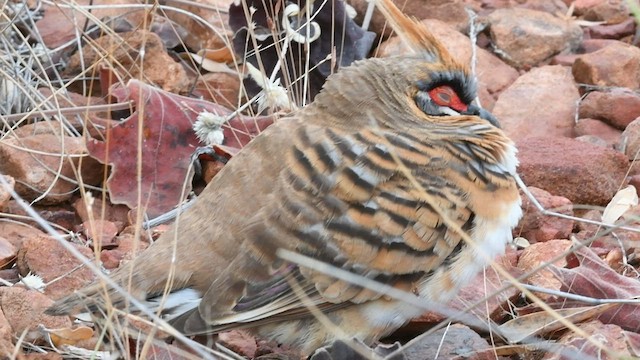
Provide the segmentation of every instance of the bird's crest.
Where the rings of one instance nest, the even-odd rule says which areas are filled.
[[[424,24],[419,22],[414,19],[407,16],[396,6],[392,0],[376,0],[379,9],[385,17],[392,28],[410,50],[418,54],[426,56],[431,61],[438,61],[447,64],[455,61],[440,41],[426,28]]]

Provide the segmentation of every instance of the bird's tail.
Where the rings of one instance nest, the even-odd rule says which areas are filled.
[[[140,295],[145,296],[145,294],[136,294],[135,289],[127,286],[127,283],[135,283],[127,281],[129,276],[124,276],[129,267],[125,266],[117,271],[111,278],[116,285],[124,290],[124,294],[106,282],[99,280],[95,283],[86,287],[76,291],[72,294],[58,300],[44,312],[49,315],[59,316],[73,314],[86,311],[93,312],[105,311],[113,307],[122,308],[132,297],[140,299]]]

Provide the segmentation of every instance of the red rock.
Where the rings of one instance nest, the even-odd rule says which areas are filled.
[[[101,251],[100,256],[100,261],[102,262],[102,266],[106,269],[112,270],[119,267],[121,262],[125,257],[125,253],[118,249],[112,249],[106,250]]]
[[[229,20],[228,11],[221,11],[222,9],[227,10],[234,0],[215,0],[215,2],[208,1],[196,1],[178,2],[172,5],[172,6],[185,11],[168,11],[163,15],[174,24],[178,24],[186,30],[186,35],[180,37],[189,49],[228,49],[228,44],[233,35],[228,26]],[[227,62],[233,62],[226,57],[232,58],[231,54],[221,56],[214,61]],[[173,24],[171,28],[176,28]]]
[[[635,33],[635,19],[630,16],[627,20],[611,25],[606,24],[587,27],[591,38],[594,39],[620,39],[626,36],[631,35]]]
[[[0,235],[0,268],[4,269],[6,267],[13,262],[16,258],[17,254],[17,250],[15,246],[8,240]]]
[[[560,1],[550,1],[528,0],[513,0],[509,2],[512,3],[513,7],[517,7],[540,11],[548,13],[554,15],[559,14],[563,14],[567,13],[568,7],[566,4]],[[510,6],[503,6],[500,8],[507,7],[512,7]]]
[[[587,94],[585,98],[581,101],[579,109],[579,118],[588,118],[599,119],[618,129],[623,130],[634,120],[640,116],[640,94],[628,89],[620,88],[616,88],[606,91],[593,91]]]
[[[53,316],[45,315],[43,311],[53,304],[53,300],[41,293],[35,290],[28,290],[18,286],[0,288],[0,303],[3,313],[11,327],[14,335],[19,337],[26,332],[28,340],[40,339],[42,335],[37,331],[39,324],[51,329],[71,327],[71,320],[66,316]]]
[[[122,251],[125,255],[125,259],[132,259],[149,246],[149,242],[145,240],[142,240],[134,234],[121,234],[116,238],[116,242],[118,245],[118,250]]]
[[[570,71],[564,67],[555,65],[536,68],[518,78],[510,87],[501,93],[492,112],[497,117],[506,133],[514,140],[533,136],[558,137],[572,137],[573,132],[576,104],[580,97],[576,86],[571,79]]]
[[[476,47],[477,53],[477,58],[478,90],[481,103],[484,108],[490,110],[498,94],[505,89],[519,77],[518,72],[513,68],[507,65],[498,58],[486,50]],[[422,22],[437,38],[441,40],[447,49],[457,59],[461,61],[468,61],[471,57],[471,50],[469,38],[455,31],[450,25],[437,20],[426,20]],[[396,36],[381,45],[378,52],[378,56],[383,57],[397,55],[408,52],[403,43]]]
[[[488,16],[491,37],[499,55],[508,63],[518,68],[529,68],[551,58],[555,55],[564,51],[570,51],[578,48],[582,39],[582,30],[577,24],[563,20],[545,12],[519,8],[507,8],[496,10]]]
[[[606,351],[617,355],[614,357],[627,359],[639,356],[627,342],[628,337],[624,336],[625,332],[620,326],[613,324],[604,324],[597,320],[590,320],[575,325],[582,330],[581,334],[572,331],[568,331],[558,338],[555,344],[558,350],[547,352],[541,360],[562,360],[568,358],[562,355],[562,350],[565,349],[571,352],[574,358],[587,359],[602,357],[603,350],[599,344],[606,344]],[[594,344],[593,340],[596,336],[599,339],[600,343]],[[588,338],[583,336],[582,334],[586,334]]]
[[[518,157],[520,161],[518,171],[526,185],[544,189],[556,195],[568,198],[573,204],[582,205],[606,205],[614,195],[625,178],[629,165],[628,159],[625,155],[614,150],[601,147],[577,141],[573,139],[556,137],[526,137],[517,141],[517,146],[519,150]]]
[[[551,65],[572,66],[575,61],[580,55],[576,54],[560,54],[553,57],[549,64]]]
[[[633,176],[634,175],[640,175],[640,158],[636,159],[630,159],[630,164],[629,175]]]
[[[438,354],[438,359],[450,359],[467,358],[467,356],[462,354],[471,354],[468,359],[487,359],[491,358],[492,348],[483,337],[467,326],[460,324],[453,324],[445,329],[438,330],[428,335],[421,336],[413,341],[401,352],[405,359],[409,360],[426,359],[431,357],[426,354]],[[494,353],[493,358],[496,358]]]
[[[550,63],[551,65],[555,65],[572,66],[576,59],[584,54],[594,52],[604,47],[616,42],[616,40],[598,39],[584,39],[577,50],[574,51],[574,53],[566,54],[561,54],[554,56]]]
[[[610,45],[620,43],[616,40],[604,39],[586,39],[582,42],[581,47],[583,53],[591,53],[599,50]]]
[[[125,205],[112,204],[110,201],[103,202],[101,198],[92,196],[79,198],[73,203],[73,206],[83,223],[92,220],[90,219],[106,220],[114,223],[117,227],[118,232],[122,231],[129,223],[129,219],[128,215],[130,209]]]
[[[568,239],[573,229],[574,221],[553,216],[543,216],[525,194],[521,194],[523,201],[522,207],[524,211],[524,215],[517,227],[514,230],[517,236],[525,237],[530,243],[543,242],[555,239]],[[570,200],[561,196],[555,196],[544,190],[529,185],[528,189],[535,199],[546,209],[561,213],[567,215],[573,216],[572,204]]]
[[[58,299],[94,281],[95,277],[91,270],[81,265],[82,263],[72,255],[64,249],[62,245],[55,240],[47,236],[28,238],[24,242],[18,253],[17,266],[22,276],[26,276],[30,272],[40,276],[47,282],[58,279],[47,286],[44,293],[53,299]],[[85,256],[90,259],[94,257],[93,252],[88,248],[82,247],[72,244]]]
[[[625,0],[576,0],[574,3],[574,13],[577,15],[582,16],[585,20],[594,21],[618,22],[628,18],[629,10],[625,4]]]
[[[636,192],[640,194],[640,175],[634,175],[629,177],[629,184],[635,187],[636,188]]]
[[[241,81],[241,75],[219,72],[213,72],[199,76],[194,91],[194,96],[200,96],[205,100],[224,106],[230,109],[236,108],[238,101],[241,97],[240,93]]]
[[[640,117],[638,117],[627,126],[621,137],[621,143],[625,153],[631,160],[636,160],[640,159]]]
[[[249,358],[253,358],[255,357],[258,346],[255,338],[246,332],[241,330],[234,330],[219,334],[219,338],[228,348],[241,355]]]
[[[10,191],[14,189],[15,185],[15,180],[12,176],[4,175],[0,174],[3,178],[7,185],[4,185],[1,181],[0,184],[0,211],[4,211],[6,208],[10,199],[12,198]],[[5,186],[10,187],[7,190]]]
[[[566,256],[562,256],[557,260],[554,259],[563,254],[567,255],[567,251],[571,248],[572,242],[568,240],[551,240],[546,242],[533,244],[523,250],[518,261],[518,267],[526,273],[536,270],[534,274],[525,279],[528,284],[552,290],[560,290],[562,286],[561,282],[552,272],[545,268],[548,264],[552,263],[559,267],[564,267],[567,265]],[[554,297],[552,295],[536,292],[535,294],[543,300],[547,300]]]
[[[39,230],[33,226],[27,224],[15,222],[10,222],[0,221],[0,233],[4,237],[17,249],[21,248],[24,240],[34,237],[45,236],[45,233]]]
[[[118,229],[115,224],[109,221],[95,219],[97,220],[83,222],[81,226],[84,236],[92,242],[94,249],[98,246],[103,249],[112,248],[116,246],[114,239],[118,232]]]
[[[599,146],[604,147],[611,148],[613,147],[609,144],[603,139],[597,136],[593,135],[581,135],[583,136],[578,136],[574,138],[575,140],[588,143]]]
[[[72,229],[77,225],[78,219],[75,212],[67,209],[56,206],[43,207],[37,206],[32,206],[37,210],[39,215],[46,221],[52,224],[56,224],[65,229]]]
[[[85,71],[85,64],[99,63],[106,55],[122,69],[121,75],[125,75],[121,80],[125,82],[130,79],[144,78],[146,82],[156,85],[166,91],[178,93],[189,88],[190,82],[183,67],[172,59],[166,51],[159,36],[146,30],[137,30],[135,31],[127,32],[110,35],[105,35],[84,46],[82,50],[75,53],[70,59],[64,74],[72,77]],[[140,52],[143,48],[145,52],[142,65],[140,61]]]
[[[12,354],[15,350],[15,346],[13,343],[13,332],[11,327],[7,319],[0,308],[0,354]]]
[[[586,54],[579,57],[574,63],[572,67],[572,72],[577,83],[587,84],[601,86],[624,87],[632,89],[636,89],[640,87],[640,49],[636,47],[618,41],[612,44],[592,53]]]
[[[620,142],[622,131],[619,130],[599,120],[588,118],[581,118],[576,124],[574,128],[574,132],[576,136],[582,136],[589,135],[596,136],[601,139],[604,140],[609,147],[617,146]]]
[[[626,249],[635,248],[640,240],[640,233],[619,229],[615,230],[615,237],[611,235],[604,235],[600,234],[607,229],[598,225],[590,224],[583,222],[578,222],[578,229],[580,230],[576,235],[577,241],[589,241],[590,244],[593,240],[593,245],[608,249],[614,249],[622,247]],[[581,215],[582,219],[601,222],[603,211],[594,209],[588,211]],[[638,210],[630,209],[623,217],[626,222],[631,218],[637,214]],[[633,223],[627,225],[635,226]]]
[[[44,195],[41,204],[50,204],[62,202],[70,198],[77,185],[67,181],[56,175],[56,173],[61,165],[60,173],[65,177],[75,179],[76,177],[74,170],[78,165],[78,155],[86,155],[87,151],[83,139],[76,137],[62,137],[50,134],[42,134],[21,138],[8,138],[0,142],[0,158],[4,161],[0,162],[0,172],[16,178],[16,192],[30,201],[37,199]],[[81,174],[85,183],[90,184],[99,183],[102,179],[103,166],[87,156],[83,159]],[[54,155],[63,153],[64,155]]]
[[[466,2],[459,0],[432,0],[412,1],[394,0],[394,3],[407,14],[411,14],[415,18],[419,20],[433,19],[445,22],[458,31],[468,28],[468,15],[465,10]],[[379,34],[383,34],[383,38],[390,36],[391,30],[381,12],[376,10],[373,14],[369,28],[369,30]],[[362,24],[367,7],[369,3],[365,0],[349,0],[348,3],[355,9],[358,14],[355,19],[357,24]]]

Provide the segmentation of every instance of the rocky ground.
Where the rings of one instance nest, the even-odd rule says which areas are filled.
[[[628,3],[614,0],[542,1],[526,0],[408,0],[404,11],[422,20],[458,60],[472,59],[470,29],[477,31],[475,52],[479,102],[498,118],[504,130],[518,144],[520,165],[518,170],[530,193],[546,208],[568,216],[543,215],[526,196],[523,205],[526,214],[513,234],[522,240],[497,262],[516,279],[545,264],[546,268],[520,282],[594,298],[628,298],[640,295],[640,240],[637,199],[625,192],[612,201],[621,188],[640,189],[640,33]],[[236,110],[242,82],[228,39],[228,14],[197,6],[184,7],[212,24],[207,28],[184,14],[154,15],[150,31],[137,29],[146,21],[117,7],[95,10],[94,15],[112,35],[94,33],[80,15],[74,26],[68,16],[78,11],[47,6],[31,23],[7,8],[4,15],[20,20],[18,30],[31,35],[31,42],[51,51],[47,64],[61,72],[69,92],[60,91],[61,84],[35,84],[29,106],[9,103],[0,119],[0,175],[9,184],[0,188],[0,275],[5,286],[0,288],[0,353],[23,359],[60,358],[65,351],[51,349],[47,329],[76,329],[69,318],[46,316],[42,312],[52,301],[96,280],[96,275],[65,250],[11,193],[15,191],[47,223],[89,259],[97,259],[104,269],[114,269],[146,247],[167,225],[141,230],[140,206],[118,196],[106,180],[114,171],[135,163],[135,151],[127,161],[104,163],[91,139],[103,135],[104,125],[131,114],[109,113],[99,106],[113,100],[106,96],[108,85],[133,78],[175,94],[194,94],[210,102]],[[490,299],[470,312],[485,323],[490,319],[502,331],[512,330],[516,319],[524,319],[519,331],[531,331],[538,336],[533,342],[506,335],[493,338],[487,330],[459,323],[445,331],[434,328],[444,317],[428,313],[387,340],[405,340],[432,328],[433,332],[418,339],[406,353],[407,359],[422,359],[440,349],[440,358],[528,357],[549,359],[597,356],[602,350],[592,341],[596,332],[607,350],[628,358],[640,356],[640,315],[634,307],[600,308],[590,303],[588,316],[567,318],[583,332],[561,326],[547,330],[526,315],[549,314],[515,288],[502,289],[509,282],[503,273],[487,271],[452,304],[452,309],[464,309],[486,294]],[[369,30],[384,38],[371,52],[374,56],[393,56],[407,52],[396,38],[385,35],[384,18],[375,13]],[[281,350],[240,333],[229,333],[223,339],[238,352],[249,357]],[[607,204],[621,205],[624,213],[608,222],[623,221],[628,228],[611,231],[582,219],[600,222]],[[92,332],[82,332],[67,341],[52,343],[61,349],[64,343],[92,349],[96,341]],[[196,68],[184,60],[204,48],[214,49],[203,68]],[[567,305],[561,296],[536,293],[555,310]],[[354,0],[351,4],[358,14],[355,21],[359,25],[367,2]],[[234,146],[215,150],[230,158],[248,139]],[[79,51],[74,39],[78,28],[88,33]],[[31,273],[40,276],[46,287],[21,279]],[[91,89],[76,77],[83,75],[99,79]],[[208,182],[220,166],[214,162],[204,169]],[[255,133],[272,122],[272,114],[250,132]],[[229,3],[204,1],[199,3],[227,8]],[[575,250],[575,242],[589,243],[590,249]],[[159,204],[152,215],[168,210],[172,207]],[[158,346],[153,351],[180,357]],[[122,4],[126,1],[93,1],[102,4]],[[582,353],[560,354],[558,348]],[[470,8],[477,17],[470,27]],[[144,43],[144,64],[138,54]],[[16,34],[5,37],[18,44]]]

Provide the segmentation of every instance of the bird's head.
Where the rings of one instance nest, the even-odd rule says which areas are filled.
[[[440,41],[431,34],[424,25],[404,15],[391,0],[376,0],[379,8],[393,29],[403,42],[410,53],[397,57],[364,60],[342,70],[328,79],[323,92],[315,100],[324,107],[323,111],[336,113],[336,117],[353,119],[354,112],[364,109],[375,114],[378,119],[385,114],[398,121],[398,116],[405,114],[407,109],[411,110],[411,117],[405,117],[409,121],[435,120],[439,119],[453,121],[465,115],[477,116],[497,127],[499,123],[492,114],[473,103],[476,96],[476,83],[468,65],[453,58]],[[348,104],[357,104],[355,109],[341,108],[341,101],[336,101],[336,97],[346,98]]]
[[[411,61],[415,67],[404,72],[405,78],[409,83],[409,88],[414,94],[413,98],[419,110],[428,115],[442,116],[475,115],[480,117],[499,127],[498,121],[492,114],[472,103],[476,97],[476,82],[467,64],[460,62],[452,56],[438,39],[426,29],[425,25],[409,18],[399,10],[391,0],[378,0],[377,5],[386,18],[392,28],[415,57],[416,61]]]

